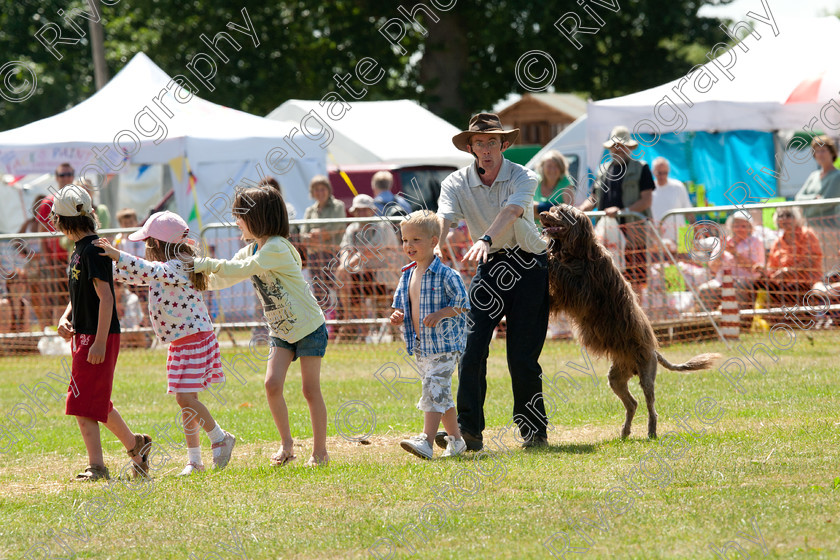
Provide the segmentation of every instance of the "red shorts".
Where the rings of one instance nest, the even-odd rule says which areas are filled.
[[[120,334],[109,334],[107,339],[104,360],[101,364],[90,364],[87,360],[89,350],[96,336],[75,334],[72,341],[72,375],[74,384],[68,387],[65,414],[75,416],[90,418],[100,422],[106,422],[109,414],[113,408],[111,397],[115,367],[119,352]],[[74,385],[78,392],[74,395]]]

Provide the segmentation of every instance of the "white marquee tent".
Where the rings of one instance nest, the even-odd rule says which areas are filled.
[[[769,24],[746,18],[754,27],[754,33],[746,35],[741,42],[726,52],[714,51],[718,56],[701,67],[696,67],[686,77],[640,92],[620,97],[589,103],[587,110],[587,161],[589,169],[596,170],[603,150],[602,145],[615,125],[623,125],[639,133],[650,133],[653,125],[663,134],[679,130],[704,131],[756,130],[765,131],[814,129],[834,133],[840,128],[840,104],[832,98],[840,98],[840,72],[833,49],[816,47],[815,41],[831,39],[840,35],[840,20],[833,17],[776,20],[778,35]]]
[[[299,122],[312,112],[330,127],[334,137],[326,148],[332,156],[328,162],[340,165],[377,163],[382,162],[413,165],[450,165],[461,167],[468,165],[472,160],[470,156],[454,147],[450,139],[459,132],[457,128],[410,100],[358,102],[351,99],[347,104],[350,108],[345,111],[329,111],[329,104],[322,106],[320,101],[293,100],[285,102],[269,114],[267,118]],[[332,114],[342,114],[340,118],[333,119]]]
[[[178,212],[187,220],[192,214],[191,227],[197,230],[198,221],[213,222],[223,215],[225,202],[242,179],[259,180],[258,163],[264,174],[276,176],[283,187],[287,199],[300,211],[309,204],[308,183],[311,176],[326,173],[325,155],[317,143],[300,134],[293,138],[301,156],[283,140],[297,124],[263,118],[208,102],[172,84],[172,79],[143,53],[139,53],[101,90],[80,104],[54,116],[0,134],[0,171],[16,176],[35,173],[51,173],[59,162],[69,161],[80,175],[87,167],[89,179],[96,169],[89,164],[97,164],[107,173],[119,173],[149,164],[169,164]],[[110,170],[101,160],[97,162],[93,149],[104,150],[112,165]]]

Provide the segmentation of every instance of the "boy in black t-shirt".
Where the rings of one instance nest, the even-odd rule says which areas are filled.
[[[72,340],[72,382],[68,389],[65,413],[76,417],[88,453],[89,465],[84,472],[77,475],[75,480],[90,481],[110,477],[104,462],[100,437],[99,422],[103,423],[124,444],[137,472],[147,474],[151,440],[148,435],[132,433],[110,400],[115,366],[119,351],[120,327],[116,312],[111,259],[100,253],[100,249],[90,244],[97,238],[96,231],[97,224],[90,197],[84,188],[75,183],[64,187],[54,198],[51,219],[55,227],[76,244],[70,260],[69,277],[70,302],[59,322],[58,334],[66,340]]]

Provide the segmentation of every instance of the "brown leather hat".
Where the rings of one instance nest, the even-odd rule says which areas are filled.
[[[453,137],[452,141],[456,148],[466,152],[471,136],[475,134],[499,134],[502,138],[502,142],[506,141],[512,144],[518,139],[520,129],[506,130],[503,129],[498,115],[491,113],[480,113],[473,116],[470,120],[468,130],[461,132]]]

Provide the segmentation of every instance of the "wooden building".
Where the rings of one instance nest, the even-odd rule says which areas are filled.
[[[542,146],[546,144],[567,126],[586,113],[586,101],[573,94],[549,93],[527,93],[519,100],[498,112],[501,122],[505,128],[520,128],[521,134],[516,144],[537,144]]]

